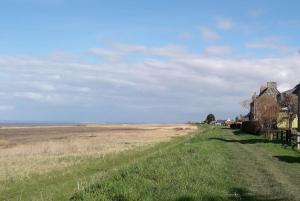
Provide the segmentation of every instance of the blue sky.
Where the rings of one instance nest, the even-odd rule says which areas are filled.
[[[234,117],[247,111],[240,106],[240,102],[250,97],[261,85],[270,80],[277,81],[281,91],[292,87],[299,82],[300,64],[299,48],[300,16],[300,3],[296,1],[173,1],[136,1],[56,0],[48,1],[26,0],[0,0],[0,120],[39,121],[133,122],[182,122],[200,120],[212,111],[219,118]]]

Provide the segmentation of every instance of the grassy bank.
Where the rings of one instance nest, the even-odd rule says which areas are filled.
[[[95,181],[101,180],[102,178],[112,174],[120,168],[136,162],[155,153],[176,145],[179,142],[183,139],[180,137],[175,139],[170,142],[162,142],[158,144],[142,147],[136,147],[135,149],[126,151],[116,154],[110,154],[103,156],[92,156],[88,157],[86,156],[80,157],[80,156],[65,158],[62,160],[70,160],[74,165],[68,167],[68,168],[52,171],[42,175],[41,174],[31,175],[27,178],[20,180],[11,180],[0,183],[0,200],[11,201],[19,200],[48,201],[69,200],[73,193],[90,185]]]
[[[269,143],[262,138],[236,132],[235,134],[230,130],[210,127],[200,134],[185,140],[170,149],[159,152],[138,162],[125,167],[106,178],[78,193],[73,196],[71,200],[117,200],[121,201],[130,200],[153,200],[192,201],[201,200],[205,201],[230,200],[266,201],[277,200],[299,200],[300,173],[299,152],[284,148],[280,145]],[[288,157],[294,158],[294,162],[283,160]]]
[[[258,136],[254,136],[218,127],[203,127],[194,135],[176,138],[169,142],[161,143],[151,147],[127,151],[119,154],[96,158],[70,158],[70,160],[82,160],[74,166],[63,171],[56,171],[16,182],[14,181],[8,182],[0,193],[0,200],[67,200],[78,201],[84,200],[145,201],[149,200],[192,201],[224,201],[235,200],[258,201],[273,201],[277,200],[288,201],[295,201],[300,200],[299,190],[300,182],[300,152],[271,143]]]

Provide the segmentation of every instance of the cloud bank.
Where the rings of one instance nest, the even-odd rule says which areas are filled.
[[[274,80],[278,82],[281,91],[292,87],[299,82],[300,64],[300,57],[296,55],[278,57],[256,58],[236,58],[230,55],[231,49],[226,47],[218,46],[213,46],[204,50],[200,53],[192,51],[186,47],[173,45],[158,47],[150,47],[138,44],[114,44],[109,46],[91,48],[81,55],[63,54],[55,54],[43,57],[31,56],[0,56],[0,67],[1,71],[0,78],[0,110],[9,117],[28,111],[25,107],[40,108],[40,112],[31,110],[32,116],[37,115],[40,119],[45,114],[51,113],[48,118],[62,120],[76,118],[80,121],[155,122],[184,122],[190,120],[201,120],[208,113],[213,112],[220,118],[232,117],[244,112],[238,103],[251,96],[254,91],[259,89],[260,85],[270,80]],[[50,111],[58,111],[66,115],[55,114]]]

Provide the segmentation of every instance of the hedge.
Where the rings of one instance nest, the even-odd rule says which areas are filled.
[[[230,128],[233,129],[241,129],[241,123],[240,122],[236,122],[231,124],[230,123]]]
[[[245,121],[242,123],[241,130],[247,133],[255,134],[259,134],[261,130],[261,126],[259,122],[257,121]]]

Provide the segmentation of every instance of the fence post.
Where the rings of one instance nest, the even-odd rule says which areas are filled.
[[[283,134],[283,130],[281,130],[281,143],[284,144]]]
[[[273,131],[270,131],[270,140],[273,141]]]
[[[297,148],[300,149],[300,132],[297,132],[296,134],[296,138]]]
[[[276,134],[276,139],[278,142],[279,138],[279,131],[277,129]]]

